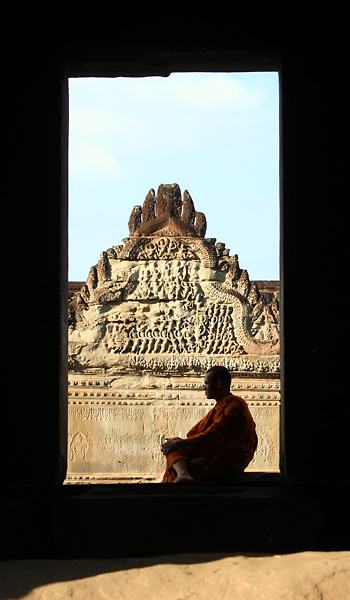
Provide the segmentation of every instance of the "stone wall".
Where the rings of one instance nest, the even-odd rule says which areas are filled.
[[[185,435],[192,425],[205,415],[214,403],[205,399],[202,387],[205,372],[212,365],[223,364],[231,371],[232,391],[246,400],[256,421],[259,443],[255,457],[248,471],[279,471],[279,431],[280,391],[279,368],[279,291],[276,282],[251,282],[247,271],[241,269],[237,255],[231,255],[225,244],[206,237],[206,217],[196,210],[187,189],[182,196],[178,184],[159,185],[158,191],[150,190],[142,204],[133,208],[129,221],[129,237],[101,254],[99,262],[91,268],[86,284],[72,283],[70,287],[69,316],[68,482],[158,480],[164,468],[164,458],[160,451],[162,436]]]

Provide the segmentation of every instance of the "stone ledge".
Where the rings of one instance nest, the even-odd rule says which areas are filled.
[[[179,487],[169,484],[60,486],[46,487],[14,486],[3,489],[0,510],[4,522],[2,526],[2,559],[29,558],[110,558],[159,555],[188,552],[235,552],[274,553],[299,552],[307,550],[348,550],[349,513],[347,507],[348,493],[343,485],[292,485],[279,476],[249,474],[249,482],[217,486],[200,485]]]
[[[54,503],[55,540],[59,556],[67,558],[88,557],[92,555],[97,558],[187,552],[252,552],[275,553],[302,551],[317,548],[324,533],[326,512],[330,509],[324,505],[326,498],[305,489],[294,489],[287,485],[276,485],[270,478],[264,483],[257,483],[214,486],[202,485],[177,487],[167,484],[104,486],[91,486],[80,493],[81,488],[66,486],[63,494]]]

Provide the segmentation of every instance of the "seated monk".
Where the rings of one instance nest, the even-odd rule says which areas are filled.
[[[188,432],[186,438],[168,438],[162,443],[161,450],[167,458],[166,468],[162,482],[173,483],[192,483],[196,481],[214,481],[223,480],[234,474],[242,473],[251,461],[257,446],[256,427],[247,405],[243,399],[230,393],[231,379],[230,372],[224,367],[219,366],[210,368],[205,376],[204,387],[207,398],[216,400],[216,406]]]

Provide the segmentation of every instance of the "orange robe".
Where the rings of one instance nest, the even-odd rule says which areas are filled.
[[[188,442],[186,448],[168,454],[166,468],[162,482],[173,482],[177,474],[172,467],[175,462],[185,459],[190,474],[195,480],[204,481],[223,479],[234,473],[242,473],[252,459],[258,443],[255,424],[245,401],[240,397],[230,394],[218,401],[213,409],[186,434]]]

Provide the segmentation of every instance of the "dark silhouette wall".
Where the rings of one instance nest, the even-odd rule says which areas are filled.
[[[80,555],[98,555],[102,544],[106,554],[158,553],[177,550],[176,542],[157,545],[157,534],[147,549],[136,533],[153,519],[153,532],[161,529],[163,516],[179,502],[186,514],[185,539],[200,539],[201,549],[256,550],[315,547],[339,547],[344,545],[344,488],[346,480],[348,430],[346,381],[343,376],[346,293],[344,294],[345,185],[345,82],[343,18],[336,8],[316,12],[304,6],[302,14],[289,8],[257,13],[251,6],[229,17],[225,14],[169,11],[169,15],[123,9],[115,16],[105,14],[56,16],[49,19],[32,13],[8,17],[4,68],[6,181],[2,207],[5,247],[3,251],[4,345],[6,364],[2,377],[8,384],[2,396],[6,414],[3,422],[2,513],[11,532],[4,545],[5,556],[70,555],[65,544],[74,517]],[[147,490],[101,489],[88,495],[86,488],[64,489],[66,433],[67,178],[68,76],[136,76],[165,75],[177,71],[252,71],[279,69],[281,78],[281,286],[283,386],[282,445],[284,481],[263,485],[255,484],[242,489],[248,501],[238,503],[236,490],[201,490],[187,494],[168,488],[148,486]],[[120,522],[118,532],[125,542],[115,547],[108,520],[88,544],[82,516],[102,515],[107,505],[114,515],[126,510],[124,521],[135,528],[136,541],[130,547],[128,530]],[[201,540],[199,517],[216,506],[225,506],[226,534],[213,531]],[[251,526],[248,538],[233,517],[239,505]],[[263,544],[265,523],[270,522],[273,545]],[[197,550],[189,541],[181,551]]]

